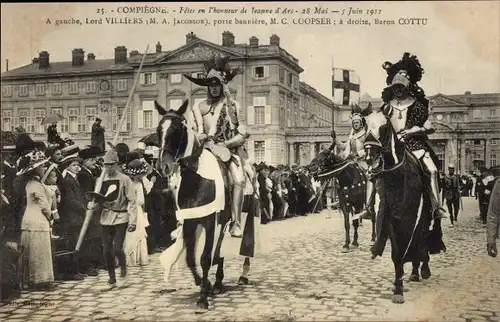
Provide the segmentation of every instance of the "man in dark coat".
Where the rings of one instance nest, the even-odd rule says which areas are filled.
[[[57,122],[53,122],[47,129],[47,140],[49,144],[56,144],[60,146],[64,146],[64,141],[60,136],[57,130]]]
[[[491,172],[487,169],[483,169],[482,174],[482,178],[479,179],[476,194],[476,198],[478,199],[479,203],[480,217],[483,224],[486,224],[487,220],[487,214],[491,196],[495,182],[495,178]]]
[[[81,268],[89,275],[97,275],[99,267],[104,267],[104,260],[102,254],[101,231],[98,214],[94,213],[90,220],[83,244],[80,250],[88,259],[89,268]],[[82,169],[77,175],[77,180],[84,193],[93,192],[95,188],[96,180],[94,173],[96,169],[96,158],[104,154],[98,146],[91,146],[82,150],[77,154],[82,161]]]
[[[105,139],[104,135],[105,129],[102,125],[101,127],[101,121],[103,121],[99,118],[96,118],[95,122],[92,127],[91,138],[91,145],[95,146],[99,146],[104,153],[105,149]]]
[[[446,202],[450,216],[451,224],[450,226],[453,227],[455,221],[457,221],[458,213],[460,206],[460,201],[461,195],[460,191],[461,187],[461,181],[459,176],[455,174],[455,166],[451,163],[448,168],[449,173],[444,177],[443,198]]]
[[[69,155],[61,160],[60,169],[63,169],[62,175],[62,179],[58,184],[61,195],[61,201],[59,207],[60,220],[62,233],[68,244],[69,249],[75,249],[86,214],[86,202],[84,193],[77,179],[77,175],[81,170],[81,160],[78,156],[79,150],[77,146],[74,150],[75,154]],[[80,280],[86,276],[82,272],[89,267],[88,259],[83,252],[75,257],[70,269],[71,279]]]
[[[259,184],[259,195],[261,200],[261,204],[265,209],[267,213],[272,218],[268,218],[265,215],[261,217],[261,223],[266,224],[272,219],[273,211],[272,206],[272,202],[271,189],[269,189],[266,180],[269,175],[269,167],[262,162],[256,167],[256,172],[258,173],[257,180]]]

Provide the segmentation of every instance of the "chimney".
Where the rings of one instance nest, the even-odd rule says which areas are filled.
[[[125,64],[128,62],[127,55],[127,48],[124,46],[119,46],[115,48],[115,64]]]
[[[274,45],[279,47],[280,45],[280,38],[275,34],[273,34],[270,38],[270,45]]]
[[[84,65],[84,53],[83,49],[79,48],[72,50],[72,66],[75,67],[79,67]]]
[[[258,47],[259,45],[259,39],[257,37],[253,36],[249,39],[249,43],[250,47]]]
[[[472,100],[471,99],[471,91],[467,91],[464,93],[467,105],[471,105]]]
[[[156,45],[156,53],[161,53],[162,51],[162,47],[159,41],[158,42]]]
[[[44,69],[49,68],[49,54],[47,51],[43,51],[39,53],[38,64],[39,62],[39,69]]]
[[[93,61],[95,60],[95,56],[94,53],[89,53],[87,56],[87,60],[89,61]]]
[[[6,59],[6,71],[9,71],[9,61],[10,60]]]
[[[195,40],[196,40],[197,37],[192,31],[186,35],[186,44],[187,44]]]
[[[139,55],[139,52],[136,50],[134,50],[130,52],[130,58],[134,57]]]
[[[233,46],[235,43],[235,38],[233,34],[229,31],[224,31],[222,34],[222,46],[227,47]]]

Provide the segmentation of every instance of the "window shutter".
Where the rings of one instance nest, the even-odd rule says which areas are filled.
[[[145,77],[144,73],[141,73],[140,76],[140,84],[143,85],[145,84]]]
[[[269,66],[264,66],[264,77],[267,78],[269,77]]]
[[[158,124],[158,118],[159,114],[157,110],[155,108],[152,112],[152,123],[153,129],[154,127],[155,129]]]
[[[137,127],[138,129],[142,129],[144,127],[143,124],[143,110],[141,109],[137,111]]]
[[[254,161],[255,163],[254,148],[254,141],[252,140],[248,140],[247,143],[247,149],[249,161],[253,163]]]
[[[271,160],[272,160],[271,156],[272,150],[271,143],[272,145],[272,140],[270,139],[266,139],[265,142],[265,162],[267,165],[271,165]]]
[[[260,102],[259,97],[254,97],[253,100],[253,106],[259,106],[259,100]]]
[[[150,75],[152,75],[152,84],[156,84],[156,72],[154,72]]]
[[[254,125],[255,123],[255,119],[254,106],[248,106],[247,109],[247,125]],[[254,99],[255,101],[255,98]]]
[[[271,107],[270,105],[265,105],[265,124],[268,125],[272,124],[272,120]]]

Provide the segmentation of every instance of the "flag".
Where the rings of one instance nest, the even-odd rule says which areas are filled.
[[[338,105],[344,105],[342,106],[350,105],[353,103],[359,104],[360,94],[360,80],[356,72],[352,70],[347,69],[343,69],[333,68],[332,73],[332,94],[334,103]]]

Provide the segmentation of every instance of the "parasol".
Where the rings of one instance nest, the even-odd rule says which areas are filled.
[[[157,133],[153,133],[145,136],[139,140],[140,143],[144,143],[147,146],[154,146],[159,147],[159,138]]]
[[[45,117],[44,118],[41,123],[41,125],[46,125],[51,124],[53,123],[62,121],[64,118],[61,114],[55,113],[56,114],[52,114]]]

